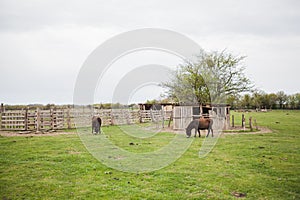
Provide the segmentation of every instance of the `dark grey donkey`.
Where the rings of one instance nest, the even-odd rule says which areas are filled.
[[[195,138],[198,130],[199,137],[201,137],[200,130],[208,130],[208,132],[206,136],[207,137],[208,137],[211,130],[212,134],[212,138],[213,136],[213,131],[212,127],[213,123],[213,121],[214,120],[210,119],[201,118],[197,120],[194,120],[191,122],[190,123],[186,129],[186,134],[188,138],[189,136],[190,138],[192,129],[195,129],[195,134],[194,136]]]
[[[101,127],[102,121],[100,117],[94,116],[93,115],[92,122],[92,134],[96,133],[95,134],[101,133]]]

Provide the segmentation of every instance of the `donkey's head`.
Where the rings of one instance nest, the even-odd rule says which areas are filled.
[[[191,135],[191,131],[192,129],[189,125],[186,129],[186,136],[188,139]]]

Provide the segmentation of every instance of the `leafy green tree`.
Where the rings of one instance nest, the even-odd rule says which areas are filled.
[[[251,81],[246,77],[244,72],[245,68],[242,61],[246,58],[242,56],[235,56],[224,51],[208,53],[202,50],[198,56],[196,62],[187,61],[183,64],[179,66],[177,70],[173,72],[171,81],[162,83],[162,86],[168,89],[168,96],[178,102],[199,103],[201,104],[210,103],[223,96],[221,94],[229,96],[232,95],[237,95],[242,92],[250,91],[253,86]],[[224,99],[222,99],[223,103]]]
[[[241,100],[241,107],[246,109],[250,109],[252,106],[252,102],[253,102],[251,97],[250,94],[245,94],[243,98]]]
[[[296,94],[292,95],[289,95],[287,98],[287,103],[290,109],[295,109],[297,106],[297,99]]]
[[[264,97],[265,95],[263,91],[255,91],[252,95],[252,107],[254,107],[260,109],[264,107],[265,107],[265,101]]]
[[[240,99],[240,96],[238,95],[231,95],[227,96],[227,101],[226,101],[229,106],[230,104],[231,109],[235,109],[238,108]]]
[[[300,93],[296,93],[298,94],[295,94],[296,100],[296,105],[297,109],[300,109]]]
[[[267,94],[268,102],[268,108],[271,109],[276,109],[277,107],[277,95],[274,93],[270,93],[272,94]]]
[[[269,94],[268,94],[264,92],[262,92],[261,95],[261,107],[264,108],[270,109],[275,108],[276,108],[277,96],[277,95],[273,93]]]
[[[55,104],[47,104],[47,105],[43,107],[43,109],[48,110],[53,109],[51,108],[55,108]]]
[[[286,94],[282,91],[280,91],[275,95],[277,95],[277,99],[279,106],[280,109],[283,109],[284,108],[284,104],[287,102],[288,98]]]

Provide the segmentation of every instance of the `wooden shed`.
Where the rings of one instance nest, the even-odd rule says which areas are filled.
[[[159,103],[153,104],[141,103],[137,104],[139,105],[140,110],[157,110],[172,111],[174,107],[175,106],[179,104],[174,103]]]
[[[206,104],[208,105],[185,105],[175,106],[173,110],[173,129],[176,130],[184,130],[191,121],[195,119],[199,119],[200,117],[211,118],[221,118],[225,119],[226,124],[224,128],[226,129],[229,125],[230,121],[230,107],[231,106],[222,104],[214,105]]]

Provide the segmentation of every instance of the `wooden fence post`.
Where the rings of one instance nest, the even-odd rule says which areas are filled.
[[[111,121],[111,125],[114,125],[114,119],[113,112],[112,109],[110,113]]]
[[[150,113],[151,121],[154,122],[155,121],[154,118],[152,110],[152,108],[150,108]]]
[[[143,122],[142,117],[142,110],[139,110],[139,114],[138,112],[139,116],[139,122],[142,123]]]
[[[68,107],[67,112],[67,125],[68,129],[71,129],[71,120],[70,111],[70,107]]]
[[[246,115],[242,114],[242,127],[245,131],[245,116]]]
[[[25,112],[24,121],[24,128],[26,132],[28,129],[28,108],[25,108]]]
[[[252,120],[252,116],[251,118],[250,116],[249,121],[250,130],[253,131]]]
[[[51,130],[54,130],[54,125],[55,121],[54,123],[53,109],[51,107],[49,111],[50,112],[51,126]]]
[[[162,115],[162,128],[164,128],[165,115],[164,111],[164,107],[163,105],[161,109]]]
[[[232,127],[235,127],[234,120],[234,115],[232,115]]]
[[[55,106],[52,110],[53,114],[53,130],[58,128],[58,115],[59,117],[58,112]]]
[[[172,109],[171,115],[169,119],[168,125],[169,129],[171,125],[171,121],[173,120],[173,118],[174,106]]]
[[[226,129],[229,129],[230,125],[230,121],[231,119],[230,114],[226,114],[225,121],[226,119]]]
[[[44,128],[44,118],[41,112],[40,113],[40,127],[39,125],[40,130],[43,130]],[[39,111],[40,111],[40,110],[39,109]]]
[[[242,127],[244,127],[244,114],[242,114]]]
[[[36,131],[37,133],[40,132],[40,119],[41,121],[40,116],[40,110],[37,106],[36,113]]]

